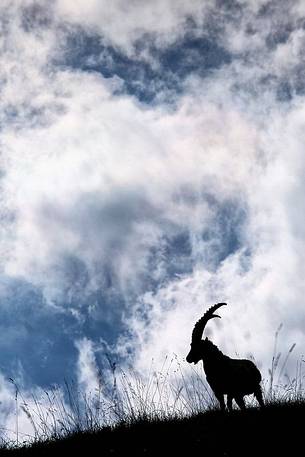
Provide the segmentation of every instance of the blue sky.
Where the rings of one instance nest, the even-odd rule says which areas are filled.
[[[208,305],[220,300],[229,303],[221,326],[212,325],[213,338],[228,354],[254,355],[265,374],[269,372],[275,329],[283,322],[282,353],[296,342],[295,358],[288,367],[292,372],[304,346],[304,319],[303,315],[304,273],[304,85],[305,9],[302,1],[208,1],[198,0],[128,1],[60,1],[4,0],[0,7],[1,44],[0,59],[1,103],[1,178],[0,361],[3,402],[11,398],[7,378],[15,378],[26,390],[44,388],[72,377],[89,386],[97,364],[104,365],[106,352],[123,366],[132,366],[145,373],[153,358],[161,363],[165,355],[174,353],[185,358],[193,324]]]

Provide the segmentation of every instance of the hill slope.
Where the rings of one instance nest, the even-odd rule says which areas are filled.
[[[82,433],[74,434],[67,438],[46,443],[37,443],[26,448],[6,450],[2,449],[0,454],[6,457],[72,455],[78,452],[89,455],[110,456],[121,456],[125,455],[140,456],[150,456],[171,455],[184,453],[189,456],[193,455],[210,456],[263,456],[268,452],[270,456],[277,455],[302,455],[305,426],[305,403],[301,402],[268,405],[262,410],[252,408],[245,411],[236,411],[223,413],[219,411],[211,411],[189,418],[174,420],[147,421],[143,420],[131,425],[123,424],[114,428],[106,428],[94,433]]]

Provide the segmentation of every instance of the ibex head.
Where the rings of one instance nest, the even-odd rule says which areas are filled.
[[[196,323],[192,332],[191,349],[189,353],[186,358],[186,362],[195,364],[202,359],[203,354],[205,350],[205,346],[210,347],[211,343],[208,339],[202,340],[202,335],[205,327],[208,321],[213,318],[216,317],[220,318],[221,317],[213,313],[220,307],[226,305],[226,303],[218,303],[209,308],[201,318]]]

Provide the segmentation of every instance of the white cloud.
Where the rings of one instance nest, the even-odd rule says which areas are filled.
[[[76,346],[79,352],[77,372],[78,376],[78,383],[84,394],[91,395],[95,392],[98,385],[98,377],[99,379],[98,369],[95,358],[93,344],[89,339],[85,338],[76,342]]]
[[[65,256],[77,256],[95,276],[103,265],[112,264],[122,287],[139,276],[146,268],[150,248],[158,245],[162,237],[183,229],[200,234],[211,222],[215,216],[202,194],[211,192],[221,205],[226,199],[237,198],[241,189],[248,187],[247,179],[252,177],[252,165],[256,160],[257,131],[232,105],[227,111],[217,108],[203,98],[186,97],[177,112],[171,113],[163,110],[143,109],[126,97],[112,98],[101,77],[62,73],[53,82],[60,93],[66,85],[71,93],[63,101],[65,110],[52,125],[34,130],[29,129],[17,134],[9,129],[3,136],[4,151],[8,153],[4,191],[10,202],[10,208],[17,215],[13,240],[10,226],[2,244],[3,251],[7,252],[9,242],[11,247],[5,270],[7,274],[22,275],[35,284],[60,289],[65,266]],[[186,202],[182,191],[188,187],[194,196],[195,204]]]
[[[88,29],[99,33],[104,37],[106,41],[117,47],[119,47],[130,53],[134,53],[134,45],[136,41],[142,39],[145,34],[154,34],[158,44],[167,44],[172,43],[182,35],[185,29],[187,19],[190,17],[201,25],[203,21],[203,14],[209,7],[212,2],[208,1],[194,0],[191,2],[186,2],[182,0],[175,1],[171,0],[165,1],[159,0],[142,2],[137,0],[133,1],[125,2],[121,0],[116,0],[111,2],[94,0],[88,1],[78,0],[80,1],[62,0],[57,2],[56,7],[57,14],[64,20],[72,24],[77,24]]]
[[[302,216],[304,209],[303,189],[304,163],[300,130],[303,123],[303,105],[298,103],[285,113],[275,110],[261,130],[257,131],[258,142],[255,149],[263,148],[266,152],[267,163],[263,164],[250,158],[253,167],[252,172],[243,177],[244,186],[242,193],[248,204],[248,220],[243,232],[244,248],[252,251],[249,258],[243,249],[225,259],[215,272],[209,272],[197,266],[192,274],[173,281],[161,289],[154,295],[144,296],[139,308],[150,305],[148,318],[140,322],[137,315],[131,325],[139,339],[138,365],[148,369],[151,357],[160,360],[167,351],[178,353],[180,357],[185,356],[193,325],[209,304],[226,300],[231,306],[222,311],[223,325],[217,329],[214,323],[213,339],[232,356],[237,352],[240,356],[252,353],[263,367],[264,376],[268,377],[268,371],[271,361],[275,331],[279,324],[283,321],[282,339],[279,343],[279,350],[285,355],[292,343],[297,342],[295,358],[289,368],[295,370],[295,360],[301,357],[304,340],[302,299],[304,292],[303,282],[305,258],[301,246],[304,241],[304,234]],[[246,162],[246,155],[239,159]]]

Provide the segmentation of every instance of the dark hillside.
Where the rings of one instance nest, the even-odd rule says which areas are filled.
[[[104,428],[97,432],[74,434],[67,438],[44,443],[37,443],[26,448],[14,449],[2,449],[0,454],[8,457],[74,455],[79,452],[83,455],[102,456],[121,456],[125,455],[140,456],[180,455],[183,453],[188,456],[194,455],[209,456],[262,456],[267,454],[271,456],[278,455],[303,455],[305,435],[305,403],[301,402],[268,405],[262,410],[251,408],[244,411],[235,410],[231,413],[218,411],[210,411],[193,417],[174,420],[147,421],[143,420],[130,425],[122,424],[114,428]]]

